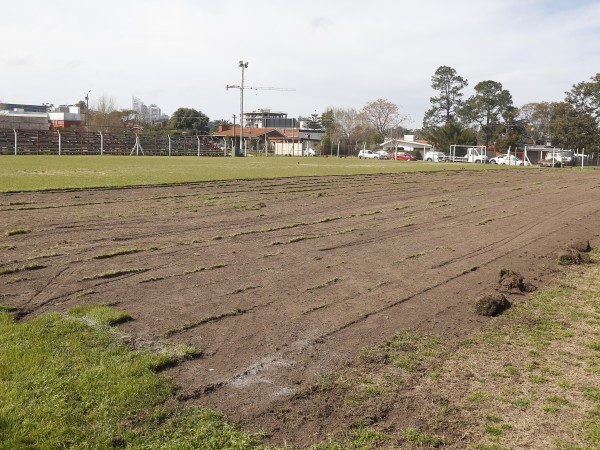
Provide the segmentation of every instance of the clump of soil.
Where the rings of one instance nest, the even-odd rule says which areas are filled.
[[[570,247],[567,251],[559,255],[559,259],[558,260],[559,264],[564,265],[576,265],[590,263],[591,259],[588,253],[578,251]]]
[[[475,307],[476,313],[483,316],[496,316],[500,314],[511,306],[511,304],[508,300],[503,294],[499,293],[495,293],[493,294],[487,295],[478,300]]]
[[[537,287],[530,283],[525,282],[523,276],[519,272],[513,271],[509,269],[501,269],[500,274],[500,278],[499,282],[500,286],[500,290],[507,292],[512,292],[516,291],[522,293],[527,293],[535,291]]]
[[[562,265],[576,265],[590,263],[591,259],[588,253],[592,250],[592,248],[588,240],[584,240],[582,241],[575,241],[570,243],[567,248],[566,251],[559,255],[558,262]]]
[[[592,250],[592,248],[589,242],[589,240],[582,240],[580,241],[574,241],[569,244],[568,248],[577,251],[577,252],[588,253]]]

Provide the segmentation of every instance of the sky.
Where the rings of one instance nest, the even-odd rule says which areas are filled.
[[[240,89],[225,89],[226,85],[240,85],[242,72],[238,61],[246,62],[244,86],[286,88],[291,90],[244,89],[244,111],[267,108],[288,113],[288,117],[305,116],[331,108],[361,108],[380,97],[398,105],[402,114],[408,116],[405,126],[418,129],[435,92],[431,87],[431,77],[439,66],[449,66],[469,82],[464,97],[472,96],[474,87],[479,81],[494,80],[511,92],[515,106],[542,101],[562,101],[574,84],[587,80],[600,71],[600,0],[373,0],[369,1],[341,0],[287,2],[271,0],[173,0],[169,1],[147,0],[30,0],[3,2],[1,9],[0,102],[30,104],[76,104],[89,91],[90,107],[102,96],[113,99],[118,108],[131,108],[132,96],[137,96],[148,105],[155,104],[169,115],[181,106],[201,111],[212,120],[229,119],[240,111]]]

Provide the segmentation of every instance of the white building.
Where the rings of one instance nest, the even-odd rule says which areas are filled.
[[[152,104],[148,107],[140,98],[133,96],[132,99],[132,109],[138,113],[138,121],[144,123],[151,123],[158,122],[165,119],[164,114],[162,114],[161,110],[156,104]],[[168,115],[166,118],[168,119]]]
[[[430,150],[434,147],[425,140],[417,139],[416,140],[414,135],[405,135],[402,139],[396,138],[388,138],[380,145],[382,149],[390,153],[401,151],[416,152],[420,153],[422,158],[424,156],[425,152]]]

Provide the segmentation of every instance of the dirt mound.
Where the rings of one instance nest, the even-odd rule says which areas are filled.
[[[578,240],[570,243],[568,247],[569,249],[584,253],[589,253],[592,249],[589,240]]]
[[[499,293],[494,293],[483,297],[477,301],[475,308],[476,313],[483,316],[496,316],[500,314],[507,309],[511,307],[511,304],[508,300],[503,294]]]
[[[558,262],[562,265],[575,265],[591,263],[591,259],[588,253],[593,249],[588,241],[582,240],[584,241],[575,241],[570,243],[565,251],[559,255]]]
[[[524,277],[518,272],[514,271],[510,269],[501,269],[499,283],[501,291],[508,292],[514,292],[527,293],[535,291],[537,288],[536,286],[530,283],[524,281]]]

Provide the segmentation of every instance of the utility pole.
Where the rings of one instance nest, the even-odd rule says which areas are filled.
[[[86,131],[87,131],[89,123],[88,121],[89,109],[89,94],[91,91],[92,90],[88,90],[85,94],[86,106],[85,117]]]
[[[236,115],[234,114],[232,115],[233,119],[233,138],[232,153],[232,157],[235,156],[236,146],[235,142],[236,140]]]
[[[233,88],[240,90],[240,113],[239,117],[240,127],[240,148],[243,149],[243,128],[244,124],[243,117],[243,95],[244,89],[267,90],[288,91],[292,91],[296,89],[283,88],[269,87],[244,87],[244,71],[248,66],[248,62],[239,61],[239,66],[242,70],[241,81],[241,85],[226,85],[226,90]],[[232,154],[232,156],[235,156],[235,150]],[[244,153],[245,157],[247,155]]]
[[[239,61],[239,66],[242,70],[241,80],[240,93],[240,117],[239,115],[240,121],[240,147],[243,148],[243,107],[244,75],[244,71],[248,66],[248,62]],[[246,156],[245,150],[243,155]]]

